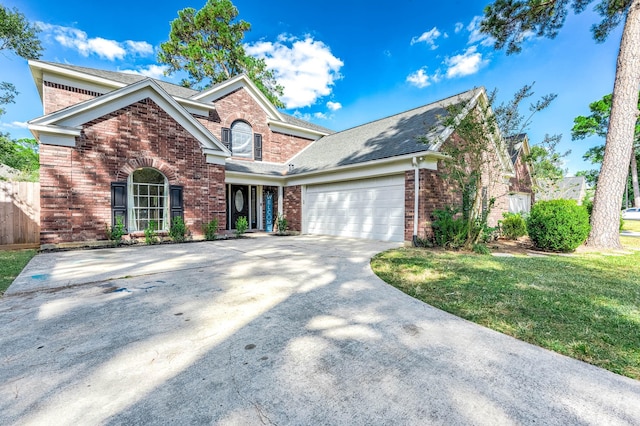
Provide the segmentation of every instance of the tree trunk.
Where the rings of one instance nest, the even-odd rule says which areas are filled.
[[[640,0],[633,0],[627,14],[619,50],[613,93],[611,112],[605,146],[605,151],[595,195],[591,220],[592,228],[587,242],[588,246],[600,248],[613,249],[621,248],[619,236],[619,224],[621,201],[627,176],[627,167],[620,166],[630,164],[636,121],[638,117],[638,89],[640,85]]]
[[[640,187],[638,181],[638,175],[637,162],[635,152],[632,152],[631,159],[631,167],[632,183],[634,198],[634,207],[640,207]]]

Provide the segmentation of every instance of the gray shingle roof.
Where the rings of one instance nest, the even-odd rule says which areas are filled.
[[[586,180],[584,176],[572,176],[568,177],[565,177],[557,182],[552,182],[545,180],[539,183],[540,189],[536,194],[536,199],[539,200],[567,199],[571,199],[575,200],[579,203],[581,203],[586,193]]]
[[[440,123],[443,116],[447,115],[446,107],[469,100],[482,89],[474,89],[421,107],[420,107],[343,131],[326,136],[313,143],[306,149],[289,161],[295,167],[287,173],[292,174],[330,169],[336,167],[355,164],[407,154],[415,153],[438,149],[438,143],[443,142],[432,138],[427,144],[418,141],[419,137],[429,134],[438,134],[445,129]]]
[[[227,160],[225,167],[226,171],[231,171],[245,173],[258,174],[270,176],[283,176],[287,166],[284,164],[257,162],[238,160]]]
[[[149,77],[140,75],[121,72],[103,70],[66,64],[42,61],[42,62],[62,68],[83,73],[97,77],[106,79],[125,84],[132,84],[145,79]],[[188,98],[199,92],[182,86],[181,86],[156,79],[153,79],[156,83],[162,87],[169,95],[184,98]]]
[[[305,121],[296,117],[287,114],[281,113],[281,114],[287,123],[301,127],[310,129],[325,133],[331,134],[335,133],[335,131],[313,123]]]

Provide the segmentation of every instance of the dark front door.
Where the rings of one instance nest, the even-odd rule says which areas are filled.
[[[229,203],[230,213],[231,211],[231,218],[230,229],[235,229],[235,223],[239,217],[243,216],[249,220],[248,214],[249,210],[248,186],[231,185],[231,191]]]

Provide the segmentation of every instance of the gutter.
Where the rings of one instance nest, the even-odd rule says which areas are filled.
[[[412,165],[414,169],[414,211],[413,230],[413,234],[412,243],[414,247],[418,247],[418,232],[419,210],[419,193],[420,189],[419,180],[419,166],[417,157],[412,157]]]

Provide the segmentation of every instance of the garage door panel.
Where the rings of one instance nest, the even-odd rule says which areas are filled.
[[[324,234],[348,237],[373,239],[389,241],[404,241],[404,175],[328,184],[308,186],[305,192],[305,216],[306,232],[313,234]]]

